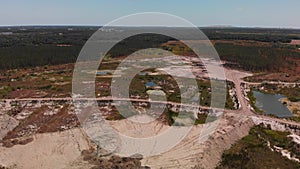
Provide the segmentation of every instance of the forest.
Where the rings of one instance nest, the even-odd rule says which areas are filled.
[[[96,27],[46,26],[36,26],[34,27],[0,27],[0,70],[7,69],[24,68],[37,66],[63,64],[75,62],[80,51],[85,43],[93,33],[100,28]],[[249,45],[245,46],[232,43],[224,43],[220,42],[215,44],[216,49],[223,60],[228,61],[228,66],[241,67],[247,70],[253,70],[255,71],[279,69],[282,63],[293,62],[287,58],[300,58],[299,51],[296,50],[298,46],[290,48],[283,47],[282,43],[287,43],[294,39],[300,39],[300,30],[292,29],[271,29],[249,28],[200,28],[211,40],[224,41],[247,41],[257,43],[267,42],[272,45],[266,46]],[[153,47],[161,47],[161,44],[175,39],[166,36],[153,34],[144,34],[128,38],[117,44],[108,54],[113,57],[125,56],[141,49]],[[188,28],[175,28],[180,29],[188,30]],[[152,28],[156,30],[161,28]],[[192,35],[190,40],[193,40]],[[117,29],[124,29],[118,27]]]
[[[225,65],[230,67],[243,69],[249,71],[259,71],[257,72],[266,71],[279,71],[283,68],[293,67],[298,65],[292,59],[300,59],[300,52],[295,49],[291,49],[281,46],[267,45],[269,46],[247,45],[238,45],[231,43],[215,43],[215,47],[218,52],[220,56],[221,60],[228,61]]]

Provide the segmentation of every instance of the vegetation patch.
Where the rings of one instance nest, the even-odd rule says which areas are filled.
[[[290,160],[282,156],[279,152],[273,151],[270,149],[274,146],[281,147],[288,150],[298,157],[299,147],[297,144],[292,142],[290,138],[286,137],[290,134],[286,132],[273,131],[269,129],[265,128],[261,126],[256,126],[250,130],[249,135],[245,137],[232,146],[229,150],[226,150],[222,156],[222,160],[217,169],[230,169],[235,168],[246,169],[251,168],[267,169],[276,167],[282,169],[297,169],[300,167],[300,163]]]
[[[261,114],[265,113],[257,107],[256,104],[256,99],[253,93],[253,91],[251,88],[250,92],[247,93],[247,97],[248,97],[250,101],[249,102],[251,106],[255,111],[256,112],[260,114]]]
[[[275,94],[281,94],[287,97],[290,101],[295,102],[296,102],[300,101],[300,86],[298,85],[296,85],[292,87],[285,86],[274,84],[273,84],[264,83],[260,86],[264,88],[262,89],[257,89],[259,90],[266,93]]]
[[[230,43],[215,43],[215,47],[219,54],[222,60],[228,61],[227,66],[237,68],[241,68],[245,70],[257,72],[266,71],[272,72],[273,71],[279,71],[283,68],[293,67],[297,67],[294,62],[290,59],[296,58],[300,58],[300,52],[294,49],[290,49],[279,46],[273,45],[262,46],[250,45],[245,45]]]

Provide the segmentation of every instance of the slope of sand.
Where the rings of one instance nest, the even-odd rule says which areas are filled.
[[[186,138],[175,147],[169,151],[159,155],[143,159],[141,164],[149,166],[154,169],[164,168],[184,168],[188,169],[196,166],[200,168],[210,169],[211,168],[215,168],[221,159],[222,154],[224,150],[228,149],[238,140],[247,135],[250,129],[254,124],[252,120],[248,117],[244,116],[236,116],[238,115],[233,113],[231,114],[226,114],[219,124],[217,130],[204,142],[200,144],[199,142],[199,138],[203,125],[199,125],[193,128]]]
[[[239,116],[235,113],[226,113],[222,119],[221,119],[217,129],[205,142],[201,143],[199,141],[202,129],[203,129],[204,125],[195,126],[185,138],[180,143],[170,150],[159,155],[148,157],[142,160],[142,165],[149,166],[154,169],[159,168],[192,168],[196,166],[209,169],[215,167],[218,163],[224,150],[229,148],[235,142],[245,136],[253,125],[253,121],[248,116]],[[13,166],[17,169],[86,169],[91,168],[91,165],[82,160],[81,151],[91,148],[86,136],[82,133],[81,129],[76,128],[62,132],[39,134],[35,135],[33,141],[25,145],[17,145],[10,148],[0,147],[0,165],[8,166]],[[150,125],[134,125],[126,120],[122,120],[117,122],[112,122],[115,129],[119,130],[121,133],[136,136],[149,137],[165,131],[169,127],[159,123],[153,123]],[[170,138],[168,138],[164,141],[168,142]]]
[[[217,129],[214,131],[206,141],[200,143],[200,138],[202,130],[206,127],[211,126],[212,123],[202,125],[194,126],[185,138],[174,147],[155,156],[144,156],[142,163],[143,166],[148,166],[154,169],[167,168],[165,169],[182,168],[188,169],[196,166],[208,169],[216,167],[221,159],[224,150],[228,149],[237,141],[247,135],[248,135],[249,131],[254,124],[251,118],[245,115],[236,113],[232,113],[226,112],[219,122]],[[170,127],[156,121],[150,123],[138,124],[131,122],[128,119],[117,121],[109,123],[122,134],[136,138],[145,138],[161,134],[170,128]],[[140,152],[149,148],[152,147],[154,152],[156,152],[155,148],[161,143],[157,143],[152,146],[148,145],[142,146],[139,144],[127,144],[125,142],[121,144],[129,149],[137,150]],[[172,142],[173,137],[164,138],[165,143],[169,143]]]
[[[7,133],[16,127],[19,123],[16,119],[13,118],[8,115],[4,114],[5,115],[0,115],[0,140],[4,138]]]
[[[10,148],[0,147],[0,164],[8,167],[13,166],[17,169],[57,169],[70,168],[69,166],[75,162],[80,158],[81,152],[82,150],[89,149],[89,143],[86,139],[86,137],[82,134],[81,130],[77,128],[77,129],[68,130],[68,131],[52,133],[40,134],[35,135],[33,141],[25,145],[17,145]]]

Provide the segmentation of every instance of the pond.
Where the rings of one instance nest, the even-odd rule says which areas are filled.
[[[108,75],[109,73],[110,72],[102,71],[98,71],[97,70],[96,75]]]
[[[253,91],[253,94],[256,99],[256,104],[255,104],[259,109],[263,110],[265,114],[269,114],[274,115],[281,118],[290,117],[294,116],[293,115],[287,107],[288,106],[286,106],[280,102],[281,97],[282,98],[285,98],[285,96],[278,94],[267,94],[256,91]]]
[[[154,82],[151,81],[146,83],[146,87],[153,87],[158,85]]]

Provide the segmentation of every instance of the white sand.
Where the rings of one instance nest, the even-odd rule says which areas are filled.
[[[89,144],[85,137],[82,133],[80,129],[73,129],[67,131],[61,132],[42,134],[38,134],[34,136],[34,141],[29,143],[25,145],[17,145],[10,148],[0,147],[0,164],[8,167],[13,166],[18,169],[58,169],[69,168],[68,166],[80,157],[82,150],[89,149]]]

